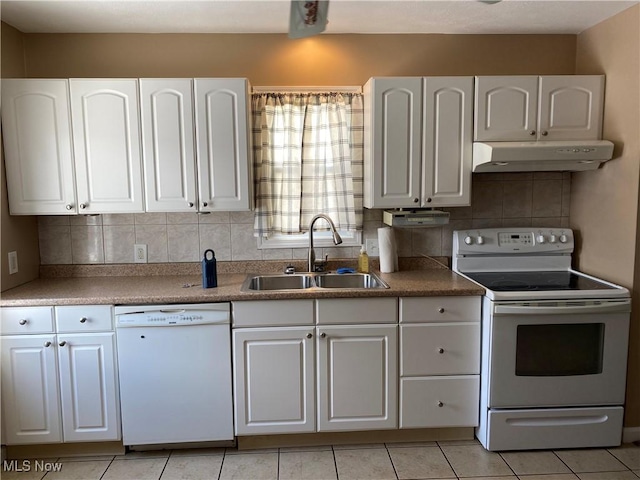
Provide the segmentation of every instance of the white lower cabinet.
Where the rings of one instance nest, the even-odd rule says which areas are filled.
[[[243,328],[234,330],[233,335],[234,352],[235,418],[236,431],[237,435],[272,433],[298,433],[315,431],[315,385],[314,362],[315,354],[314,327]]]
[[[10,445],[117,440],[121,438],[115,350],[115,335],[114,331],[94,332],[96,328],[112,329],[111,306],[80,307],[81,314],[75,317],[77,307],[55,307],[58,331],[72,330],[92,333],[54,333],[53,320],[54,309],[50,307],[16,308],[2,308],[2,331],[14,333],[1,337],[2,404],[6,443]],[[69,311],[79,326],[68,327]]]
[[[417,428],[476,427],[479,422],[480,323],[481,310],[480,297],[433,297],[423,298],[400,298],[400,395],[399,424],[401,429]]]
[[[318,431],[343,431],[388,429],[397,428],[397,325],[351,325],[345,326],[318,327]]]
[[[60,413],[60,403],[54,333],[46,335],[32,335],[6,336],[1,339],[1,373],[3,418],[7,445],[62,442],[62,433]]]

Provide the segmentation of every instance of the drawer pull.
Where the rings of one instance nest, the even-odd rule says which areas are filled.
[[[326,338],[326,332],[325,334],[324,332],[320,334],[321,339],[322,338]]]
[[[52,344],[52,342],[48,341],[44,343],[44,347],[47,348],[51,346]]]
[[[84,323],[88,320],[87,319],[86,317],[82,317],[81,319],[80,317],[80,323]]]
[[[441,401],[438,401],[437,404],[438,407],[443,407],[444,405],[445,404]]]
[[[314,336],[310,333],[307,333],[306,336],[306,338],[310,339]]]
[[[441,306],[438,310],[438,312],[442,314],[443,313],[445,312],[445,309],[442,307]]]
[[[19,322],[19,324],[24,326],[25,325],[29,322],[28,321],[27,319],[21,319]]]
[[[60,347],[64,347],[65,346],[67,342],[65,341],[63,341],[59,343],[59,345]]]
[[[440,347],[440,348],[437,349],[437,351],[439,354],[443,354],[444,353],[444,349]]]

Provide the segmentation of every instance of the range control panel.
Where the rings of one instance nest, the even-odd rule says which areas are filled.
[[[574,238],[572,230],[568,228],[526,228],[471,229],[454,231],[453,254],[484,254],[551,253],[572,253],[574,246]]]

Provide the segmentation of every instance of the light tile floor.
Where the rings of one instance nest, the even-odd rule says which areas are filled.
[[[640,477],[640,447],[628,443],[618,448],[493,453],[486,451],[477,441],[452,441],[448,442],[398,443],[342,446],[302,447],[244,451],[233,449],[204,449],[133,452],[120,456],[61,458],[45,460],[62,466],[60,471],[36,471],[35,460],[27,463],[32,468],[28,471],[2,471],[0,477],[4,480],[222,480],[236,479],[245,480],[261,479],[286,480],[375,480],[444,479],[507,480],[636,480]]]

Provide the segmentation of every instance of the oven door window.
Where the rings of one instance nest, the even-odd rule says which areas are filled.
[[[516,365],[516,376],[567,376],[601,374],[603,369],[603,356],[605,327],[603,323],[565,324],[517,325]]]

